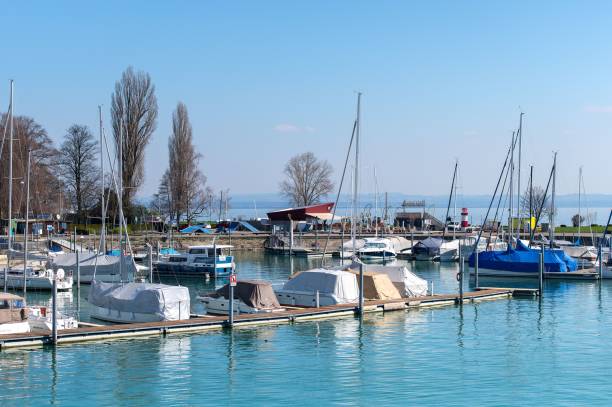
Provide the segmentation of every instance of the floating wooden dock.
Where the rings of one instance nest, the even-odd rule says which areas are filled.
[[[85,324],[78,328],[58,331],[58,344],[64,344],[144,336],[165,335],[175,333],[199,332],[220,329],[228,326],[228,316],[197,316],[187,320],[111,325],[103,325]],[[357,304],[344,304],[315,308],[299,308],[293,307],[285,311],[265,314],[242,314],[234,316],[234,327],[269,324],[271,325],[349,316],[354,316],[358,314]],[[458,294],[445,294],[393,300],[383,300],[365,301],[364,312],[384,312],[431,307],[436,307],[460,304],[460,298]],[[52,344],[52,339],[50,331],[41,331],[22,334],[0,335],[0,350],[11,348],[34,347]],[[463,293],[463,303],[509,298],[515,294],[514,289],[498,289],[492,288]]]

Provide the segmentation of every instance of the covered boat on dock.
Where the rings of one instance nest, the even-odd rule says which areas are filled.
[[[284,285],[281,289],[275,291],[280,304],[285,305],[311,307],[316,306],[318,296],[319,306],[324,306],[349,303],[357,303],[359,296],[359,289],[356,276],[350,272],[340,270],[320,269],[314,269],[306,271],[298,272],[288,281]]]
[[[120,276],[122,267],[120,266],[121,257],[104,254],[100,254],[93,252],[79,252],[80,276],[80,283],[91,283],[94,278],[98,281],[112,282],[132,280],[136,270],[136,266],[131,256],[123,256],[123,270],[124,276]],[[67,272],[71,274],[76,281],[77,273],[77,253],[68,253],[55,256],[50,261],[49,268],[62,268]]]
[[[402,297],[399,291],[386,274],[379,273],[372,271],[365,271],[363,274],[364,298],[368,300],[382,300],[401,299]],[[350,272],[356,275],[359,287],[359,271],[355,270],[350,270]]]
[[[250,314],[279,312],[286,310],[281,307],[270,283],[264,281],[248,280],[239,280],[234,288],[234,300],[233,309],[236,314],[246,313]],[[229,311],[230,286],[227,284],[212,294],[198,296],[198,299],[204,303],[208,314],[227,315]]]
[[[506,251],[489,251],[478,253],[479,271],[479,275],[515,277],[536,277],[539,273],[539,260],[541,251],[538,249],[532,249],[526,246],[522,241],[518,240],[516,244],[516,249],[509,246]],[[546,249],[544,255],[544,265],[546,273],[557,273],[572,272],[577,270],[577,264],[575,260],[568,256],[561,249]],[[475,262],[474,253],[469,259],[469,263],[472,273]]]
[[[91,285],[87,301],[92,305],[91,317],[105,321],[120,323],[152,322],[190,319],[190,299],[188,287],[146,283],[107,283],[94,280]]]
[[[398,291],[402,298],[418,297],[428,295],[428,282],[410,271],[406,266],[392,266],[372,265],[368,265],[366,270],[381,274],[386,274]]]
[[[412,248],[412,253],[413,257],[417,260],[426,261],[430,261],[436,259],[440,254],[440,248],[442,244],[442,239],[438,238],[429,237],[425,239],[414,244]]]

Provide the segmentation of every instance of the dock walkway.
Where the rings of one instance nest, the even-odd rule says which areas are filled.
[[[163,335],[178,333],[198,332],[224,328],[228,326],[228,316],[197,316],[187,320],[158,322],[92,326],[92,324],[74,329],[58,331],[58,344],[63,344],[144,336]],[[320,319],[348,316],[354,316],[358,314],[357,304],[343,304],[316,308],[293,308],[280,312],[261,314],[243,314],[234,316],[234,327],[268,324],[272,325]],[[461,301],[457,293],[408,298],[397,300],[379,300],[365,301],[364,312],[381,312],[396,311],[417,308],[446,306],[457,304]],[[11,348],[44,346],[52,343],[51,331],[40,331],[23,334],[0,335],[0,350]],[[488,288],[471,292],[464,293],[463,302],[467,303],[479,301],[509,298],[515,294],[514,289],[504,289]]]

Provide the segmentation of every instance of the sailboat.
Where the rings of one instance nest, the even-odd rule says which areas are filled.
[[[518,236],[513,240],[512,223],[512,191],[513,187],[512,174],[514,169],[513,160],[514,147],[521,136],[521,127],[513,136],[499,179],[485,218],[485,223],[494,200],[501,180],[507,170],[510,174],[510,187],[508,191],[510,198],[509,222],[508,226],[510,230],[508,245],[506,251],[489,251],[474,253],[470,256],[469,263],[472,272],[474,272],[475,256],[478,255],[479,275],[486,276],[527,277],[537,277],[539,273],[539,268],[541,251],[528,247]],[[576,271],[577,267],[576,261],[559,249],[553,249],[552,246],[544,252],[544,271],[548,274],[558,274]],[[536,217],[536,226],[541,213],[552,180],[552,189],[550,227],[550,241],[554,241],[555,197],[557,155],[555,153],[552,167],[544,197]],[[482,234],[482,229],[474,246],[478,245]],[[533,239],[533,231],[532,229],[530,243]]]
[[[593,246],[588,246],[582,245],[581,224],[582,226],[582,192],[584,188],[583,175],[583,170],[580,166],[579,171],[578,200],[578,239],[573,244],[565,245],[561,247],[566,254],[575,259],[578,263],[579,268],[591,268],[596,266],[597,258],[598,258],[597,249]],[[591,226],[590,218],[587,207],[587,223]],[[594,235],[591,227],[589,226],[591,230],[592,241],[594,241]]]
[[[124,272],[125,261],[124,250],[124,244],[130,245],[123,209],[122,195],[123,191],[123,128],[121,125],[117,147],[118,175],[114,177],[111,170],[111,177],[113,181],[118,203],[119,213],[119,232],[120,252],[118,265],[121,282],[117,283],[108,283],[97,280],[95,272],[92,281],[87,301],[92,305],[91,317],[100,320],[118,323],[150,322],[189,319],[190,315],[190,297],[188,287],[132,281]]]

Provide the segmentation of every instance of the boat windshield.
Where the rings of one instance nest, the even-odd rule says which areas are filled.
[[[366,243],[365,246],[367,248],[384,248],[386,247],[385,243],[375,243],[369,242],[371,243]]]

